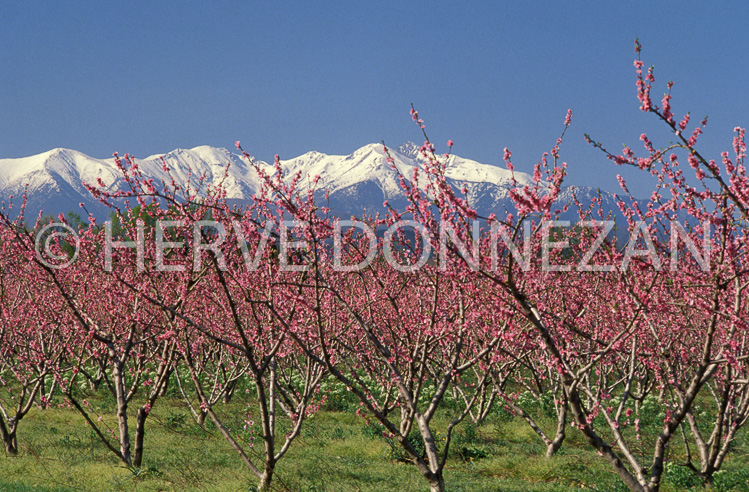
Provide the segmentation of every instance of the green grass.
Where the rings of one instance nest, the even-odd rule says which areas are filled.
[[[141,470],[127,469],[104,447],[75,411],[63,406],[44,410],[34,409],[22,422],[19,431],[20,454],[16,457],[0,456],[0,491],[196,490],[253,491],[256,481],[211,423],[198,427],[181,400],[170,397],[161,400],[153,410],[147,425],[144,464]],[[624,490],[605,462],[583,442],[580,434],[571,429],[559,454],[550,460],[544,458],[545,447],[524,422],[499,415],[480,427],[465,423],[459,427],[453,442],[445,477],[448,491],[558,491],[581,490],[611,491]],[[302,434],[278,465],[274,482],[275,490],[306,491],[428,491],[424,480],[413,465],[406,463],[398,446],[383,438],[377,428],[370,427],[349,408],[322,411],[307,421]],[[719,483],[734,483],[727,490],[745,484],[749,474],[749,448],[743,433]],[[663,491],[686,490],[694,482],[685,469],[672,467],[666,477]],[[215,407],[238,430],[247,406],[238,397],[230,404]],[[101,411],[105,422],[114,428],[110,401],[103,396],[89,398],[90,404]]]

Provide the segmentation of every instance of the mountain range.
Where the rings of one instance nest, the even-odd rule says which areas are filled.
[[[99,218],[108,216],[108,209],[92,197],[82,182],[95,184],[99,178],[112,191],[124,189],[125,182],[113,159],[96,159],[74,150],[57,148],[31,157],[0,160],[0,194],[6,214],[16,217],[25,188],[27,192],[26,220],[31,223],[41,210],[45,215],[79,211],[79,202],[89,211]],[[327,203],[335,215],[346,217],[382,211],[384,200],[396,208],[405,207],[406,200],[397,175],[388,162],[381,144],[369,144],[348,155],[328,155],[313,151],[279,163],[286,177],[301,172],[299,187],[303,192],[314,185],[319,199],[328,191]],[[178,149],[163,155],[156,155],[136,160],[143,175],[154,179],[155,183],[170,181],[161,161],[162,156],[177,183],[185,184],[189,178],[197,186],[198,176],[205,174],[207,184],[218,185],[221,181],[232,203],[248,202],[260,188],[261,180],[252,166],[239,154],[223,148],[201,146],[190,149]],[[513,208],[508,193],[513,185],[513,171],[451,154],[446,163],[446,176],[450,185],[459,191],[465,186],[467,201],[482,215],[496,213],[500,217]],[[566,187],[560,197],[560,204],[570,203],[574,196],[585,205],[600,194],[604,210],[612,210],[621,219],[614,194],[587,187]],[[406,176],[410,178],[413,168],[423,168],[418,145],[408,142],[390,151],[396,166]],[[514,171],[514,180],[521,186],[532,181],[530,174]],[[260,167],[273,174],[274,164],[258,161]],[[320,176],[317,185],[312,184],[313,176]],[[567,217],[573,220],[577,217],[572,210]],[[7,210],[12,201],[13,209]],[[228,176],[224,176],[228,164]]]

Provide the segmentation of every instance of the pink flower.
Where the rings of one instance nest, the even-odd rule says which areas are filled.
[[[448,147],[452,147],[454,144],[453,140],[448,140],[447,143]]]

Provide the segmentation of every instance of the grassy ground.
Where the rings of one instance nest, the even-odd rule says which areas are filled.
[[[19,434],[20,454],[16,457],[0,456],[0,490],[5,491],[196,490],[254,491],[255,480],[211,423],[201,427],[196,424],[182,402],[175,398],[164,398],[153,410],[147,425],[144,465],[140,470],[125,469],[105,448],[75,411],[68,408],[34,409],[21,424]],[[447,489],[451,491],[510,491],[625,490],[600,457],[586,448],[578,433],[571,429],[560,453],[550,461],[544,458],[544,446],[522,421],[499,417],[479,427],[463,424],[453,443],[446,476]],[[402,461],[402,453],[350,410],[319,412],[307,422],[302,435],[279,464],[274,484],[277,490],[304,491],[392,491],[429,490],[415,467]],[[749,476],[749,447],[742,436],[724,475],[732,480],[731,489],[748,490],[746,480]],[[667,475],[663,490],[683,490],[693,483],[693,478],[683,473],[684,469],[674,469]],[[220,410],[238,428],[246,404],[236,402]],[[103,413],[111,408],[111,402],[94,398],[90,402]],[[112,424],[111,416],[104,419]]]

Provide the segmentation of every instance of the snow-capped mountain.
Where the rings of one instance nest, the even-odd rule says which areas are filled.
[[[79,212],[79,202],[98,217],[105,217],[109,211],[92,196],[81,182],[96,184],[99,178],[111,190],[124,190],[125,182],[113,159],[95,159],[73,150],[55,149],[38,155],[16,159],[0,159],[0,197],[5,203],[6,213],[12,217],[17,215],[23,191],[27,188],[28,199],[26,213],[27,222],[33,221],[40,211],[47,214]],[[336,215],[346,216],[382,211],[384,200],[397,208],[406,204],[397,173],[388,164],[382,144],[369,144],[348,155],[328,155],[313,151],[292,159],[280,161],[286,177],[301,172],[300,189],[305,192],[312,185],[320,197],[329,192],[328,204]],[[177,184],[184,185],[190,180],[193,187],[198,185],[199,176],[205,175],[204,186],[222,184],[232,202],[249,201],[260,188],[261,180],[252,166],[238,154],[222,148],[202,146],[188,150],[178,149],[162,156]],[[469,203],[483,215],[495,213],[499,216],[512,209],[507,193],[513,185],[513,174],[505,169],[453,155],[447,160],[446,175],[450,185],[458,190],[465,186]],[[396,166],[405,176],[410,177],[414,168],[422,168],[422,162],[416,144],[408,143],[390,151]],[[158,155],[135,160],[143,175],[152,178],[157,183],[170,180]],[[574,194],[585,204],[599,191],[589,188],[574,189]],[[530,175],[515,171],[514,180],[521,185],[531,182]],[[602,192],[605,208],[615,210],[613,194]],[[567,188],[563,194],[563,201],[572,200],[573,189]],[[273,174],[273,164],[258,162],[261,168]],[[314,176],[320,176],[317,185],[313,184]],[[6,210],[12,201],[13,210]]]

